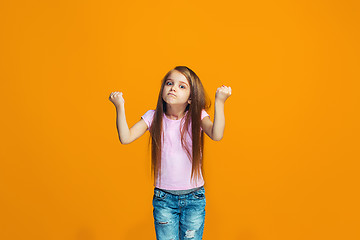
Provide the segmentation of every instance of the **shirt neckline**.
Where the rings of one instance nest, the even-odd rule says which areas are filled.
[[[165,113],[163,113],[166,119],[172,121],[180,121],[181,120],[187,115],[188,111],[187,111],[183,117],[179,119],[176,120],[168,118]]]

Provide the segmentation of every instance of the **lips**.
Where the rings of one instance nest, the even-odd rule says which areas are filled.
[[[171,93],[167,94],[170,95],[177,96],[175,94]]]

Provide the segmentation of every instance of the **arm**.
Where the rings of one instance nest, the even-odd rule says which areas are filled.
[[[109,100],[115,105],[116,109],[117,116],[116,121],[117,128],[119,139],[122,144],[128,144],[132,142],[141,136],[145,133],[147,129],[147,125],[143,119],[142,119],[135,124],[129,130],[126,120],[125,112],[125,108],[124,104],[125,102],[122,96],[122,92],[112,92],[110,95]]]
[[[116,108],[117,115],[117,119],[116,122],[119,139],[122,144],[128,144],[132,142],[137,139],[145,133],[147,129],[147,125],[143,119],[142,119],[136,123],[129,129],[126,120],[125,112],[125,108],[124,105],[120,105],[120,106]]]
[[[209,117],[205,117],[202,121],[202,127],[204,131],[212,140],[216,141],[220,141],[223,137],[225,126],[225,116],[224,111],[225,101],[231,94],[231,88],[224,87],[224,84],[222,87],[218,89],[216,93],[215,104],[214,123],[212,123]]]
[[[224,102],[219,101],[215,101],[215,102],[214,123],[212,129],[212,139],[216,141],[220,141],[223,137],[225,125],[224,105]]]
[[[202,119],[202,126],[203,130],[212,140],[216,141],[220,141],[223,137],[225,125],[224,107],[224,103],[215,101],[215,106],[214,123],[211,121],[209,117],[206,117]]]

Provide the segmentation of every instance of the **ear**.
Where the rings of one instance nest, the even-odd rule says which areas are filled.
[[[189,98],[188,103],[191,104],[191,98]]]

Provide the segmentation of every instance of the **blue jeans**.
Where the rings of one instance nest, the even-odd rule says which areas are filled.
[[[205,190],[202,186],[201,188],[188,194],[180,195],[176,195],[160,190],[162,189],[154,188],[153,205],[153,212],[156,235],[156,240],[182,240],[184,239],[201,240],[203,233],[205,217],[205,204],[206,206]]]

